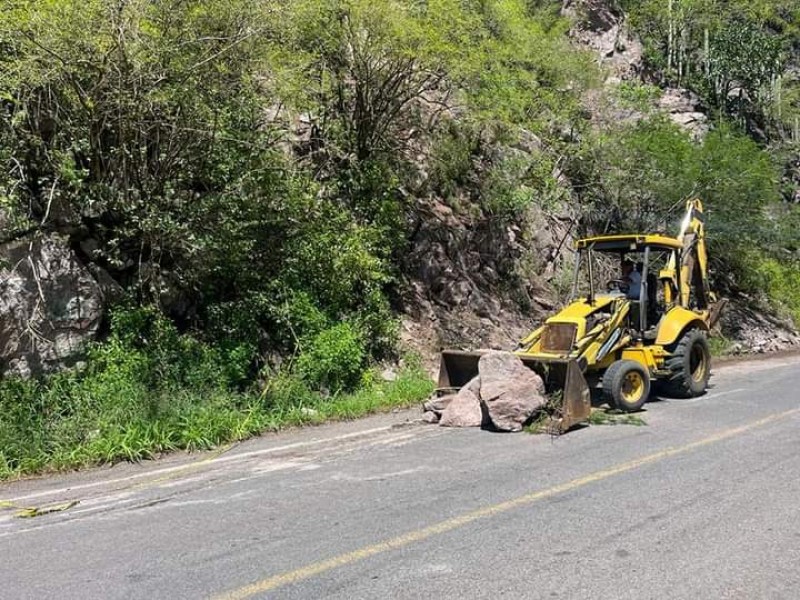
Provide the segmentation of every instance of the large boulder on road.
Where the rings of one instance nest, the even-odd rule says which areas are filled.
[[[516,355],[508,352],[489,352],[481,357],[479,363],[480,397],[495,428],[502,431],[520,431],[524,425],[538,409],[542,408],[547,402],[543,381],[537,374],[525,366]]]
[[[476,377],[460,390],[447,405],[442,412],[439,425],[445,427],[480,427],[483,423],[483,411],[481,404],[479,391],[481,385],[480,378]]]

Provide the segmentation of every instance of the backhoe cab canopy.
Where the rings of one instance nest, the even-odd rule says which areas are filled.
[[[590,237],[575,242],[578,251],[571,299],[580,298],[581,281],[588,284],[584,300],[592,307],[599,297],[626,297],[630,307],[630,327],[643,333],[655,325],[668,308],[668,304],[678,295],[680,283],[675,276],[674,264],[679,266],[684,245],[681,240],[657,234],[626,234]],[[621,259],[635,260],[635,267],[641,277],[637,292],[632,297],[622,279],[610,279],[597,290],[595,261],[598,254],[615,255]],[[582,278],[583,264],[588,268],[588,278]],[[659,294],[659,278],[662,284],[663,293]]]
[[[674,238],[658,235],[627,234],[623,235],[601,236],[582,239],[577,241],[576,246],[578,250],[591,249],[595,251],[624,253],[629,252],[643,252],[647,247],[662,250],[679,250],[683,248],[682,242]]]

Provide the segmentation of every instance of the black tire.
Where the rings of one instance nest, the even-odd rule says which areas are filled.
[[[622,360],[612,363],[603,375],[602,382],[604,394],[611,407],[627,412],[633,412],[639,410],[647,400],[650,393],[651,383],[648,370],[641,363],[631,360]]]
[[[696,397],[705,393],[707,389],[711,370],[711,355],[705,332],[698,329],[689,329],[670,349],[671,355],[665,362],[666,368],[670,371],[670,375],[664,382],[665,391],[672,396],[682,398]]]

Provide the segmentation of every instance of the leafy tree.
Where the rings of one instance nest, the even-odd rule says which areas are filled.
[[[177,1],[143,2],[89,2],[15,2],[0,18],[0,38],[10,51],[0,69],[0,84],[5,100],[4,139],[15,160],[3,176],[7,202],[32,221],[70,232],[76,243],[87,236],[98,242],[94,257],[125,281],[138,281],[141,291],[158,295],[162,274],[193,249],[186,221],[200,196],[222,192],[232,184],[232,172],[240,161],[256,162],[271,139],[263,131],[253,74],[259,61],[260,31],[267,9],[247,2],[207,3],[200,7]]]
[[[671,210],[696,193],[696,168],[697,150],[686,133],[665,118],[657,116],[631,126],[599,134],[593,138],[586,138],[580,151],[569,166],[570,175],[575,180],[583,210],[585,232],[596,231],[607,233],[634,230],[643,231],[657,229],[664,226],[664,219]]]
[[[695,197],[702,199],[705,205],[712,260],[721,286],[730,289],[749,286],[748,272],[752,267],[744,258],[743,248],[759,252],[777,252],[775,224],[769,218],[769,209],[780,201],[779,174],[775,161],[751,139],[723,123],[707,135],[702,145],[694,144],[686,133],[668,121],[656,117],[586,142],[582,151],[570,167],[570,175],[576,181],[583,207],[583,227],[586,232],[664,231],[672,236],[685,200]]]
[[[748,125],[762,129],[760,136],[775,134],[782,136],[788,135],[799,110],[793,99],[799,83],[792,74],[791,65],[798,62],[797,50],[800,45],[797,10],[792,3],[782,0],[760,0],[756,2],[712,0],[671,0],[667,2],[648,0],[644,2],[624,2],[635,28],[643,35],[647,59],[662,75],[667,82],[692,88],[706,98],[710,105],[743,119]],[[763,132],[765,124],[772,129]]]
[[[712,89],[715,103],[730,113],[746,114],[754,108],[768,114],[772,111],[776,100],[778,80],[785,68],[780,40],[749,23],[731,23],[723,28],[709,47],[707,78]]]

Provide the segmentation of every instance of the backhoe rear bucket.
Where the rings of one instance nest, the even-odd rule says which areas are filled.
[[[591,411],[590,391],[581,369],[574,359],[536,359],[522,355],[517,355],[523,363],[542,377],[546,391],[551,397],[557,400],[553,416],[553,426],[561,432],[565,432],[577,424],[587,420]],[[457,391],[479,374],[478,366],[480,358],[485,352],[445,351],[441,353],[438,387],[441,392]]]

